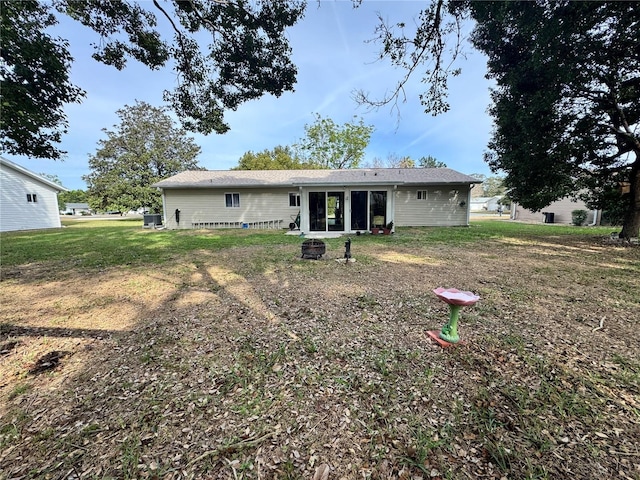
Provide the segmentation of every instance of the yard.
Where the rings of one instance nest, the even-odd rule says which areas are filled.
[[[0,343],[0,478],[105,479],[229,478],[380,479],[640,478],[640,248],[609,239],[609,229],[550,225],[525,225],[496,220],[475,221],[470,228],[399,229],[395,236],[352,236],[353,264],[341,264],[345,238],[327,240],[327,254],[319,261],[299,259],[302,239],[268,231],[159,231],[142,229],[140,220],[85,221],[68,219],[62,230],[1,234]],[[439,286],[473,290],[482,300],[462,310],[459,332],[464,343],[444,350],[428,338],[425,331],[443,326],[449,309],[430,291]]]

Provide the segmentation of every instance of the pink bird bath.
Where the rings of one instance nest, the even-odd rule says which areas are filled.
[[[444,343],[449,344],[454,344],[460,341],[458,333],[458,323],[460,311],[463,306],[470,306],[475,304],[481,298],[470,291],[461,291],[455,288],[447,289],[440,287],[433,290],[437,297],[449,305],[450,312],[448,322],[444,325],[440,331],[431,331],[427,333],[445,347]]]

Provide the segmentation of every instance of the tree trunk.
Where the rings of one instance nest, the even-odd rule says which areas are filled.
[[[640,228],[640,151],[636,151],[636,160],[632,165],[630,179],[630,198],[625,216],[622,230],[620,233],[620,237],[629,239],[630,238],[639,236]]]

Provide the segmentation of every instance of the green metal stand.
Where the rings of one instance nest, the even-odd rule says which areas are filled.
[[[449,317],[449,321],[443,326],[439,335],[440,338],[450,343],[457,343],[460,339],[458,333],[458,324],[459,314],[462,307],[461,305],[455,305],[449,304],[450,312]]]

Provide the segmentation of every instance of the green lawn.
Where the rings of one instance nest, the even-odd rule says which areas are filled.
[[[1,261],[3,266],[8,267],[35,262],[70,263],[77,268],[98,268],[152,264],[159,265],[178,256],[202,249],[212,251],[234,247],[281,245],[296,245],[302,242],[298,236],[284,235],[284,230],[247,230],[239,229],[199,231],[185,230],[150,230],[141,228],[141,219],[104,220],[73,220],[64,218],[62,229],[4,233],[0,237]],[[579,227],[559,225],[531,225],[498,220],[479,220],[471,223],[471,227],[398,228],[393,236],[368,235],[351,236],[360,245],[387,244],[421,247],[436,244],[461,245],[480,241],[510,238],[523,239],[542,236],[569,237],[608,236],[612,227]],[[324,240],[329,247],[338,248],[344,243],[345,238]]]
[[[611,228],[519,224],[504,220],[477,220],[468,228],[399,228],[394,235],[352,235],[353,264],[341,264],[345,238],[327,239],[327,253],[321,261],[300,259],[301,238],[278,231],[241,230],[175,231],[142,229],[140,219],[65,220],[64,229],[1,234],[0,345],[0,478],[181,479],[303,479],[320,478],[328,468],[330,479],[561,479],[619,478],[640,480],[640,329],[640,247],[610,238]],[[443,326],[449,310],[431,291],[439,286],[473,290],[481,299],[461,312],[460,345],[442,350],[426,333]]]

